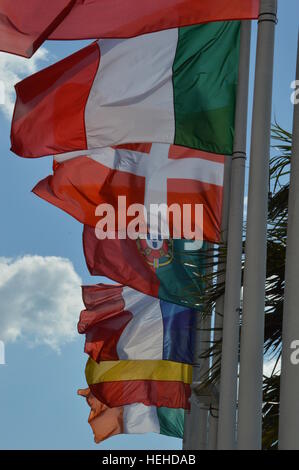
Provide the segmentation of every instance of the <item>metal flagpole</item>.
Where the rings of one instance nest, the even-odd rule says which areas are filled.
[[[199,429],[200,413],[198,404],[192,398],[193,404],[192,411],[185,411],[185,419],[183,445],[183,449],[194,449],[198,448],[199,438],[195,431]],[[229,207],[231,183],[231,156],[226,156],[224,171],[223,194],[222,219],[221,224],[221,233],[222,243],[226,244],[227,238]],[[218,408],[219,398],[216,394],[213,398],[212,406],[214,410],[213,414],[209,413],[208,424],[209,432],[207,445],[208,449],[213,450],[217,448],[218,413]],[[221,340],[223,315],[223,295],[216,302],[215,310],[214,335],[213,341],[216,342]],[[200,342],[200,322],[201,314],[199,314],[199,318],[197,322],[196,343],[199,348]],[[199,381],[199,364],[193,373],[195,382]],[[217,276],[217,283],[222,284],[225,280],[224,272]],[[219,269],[224,269],[224,266],[219,266]],[[200,353],[198,352],[194,354],[197,357]],[[212,364],[215,363],[214,358],[212,358]],[[218,388],[216,383],[216,389]]]
[[[191,407],[190,411],[185,411],[185,421],[183,447],[184,450],[204,450],[207,448],[208,428],[209,404],[205,403],[205,400],[202,400],[202,396],[198,396],[196,389],[203,377],[205,379],[210,367],[210,362],[209,357],[203,357],[210,347],[211,335],[211,314],[205,315],[200,311],[196,312],[197,318],[196,322],[195,343],[194,359],[192,385]],[[211,273],[209,266],[207,269],[207,274]],[[210,247],[208,244],[208,250]]]
[[[238,87],[236,109],[234,150],[232,160],[232,168],[229,213],[227,252],[224,305],[222,350],[221,365],[220,394],[218,436],[218,449],[234,449],[236,444],[236,418],[238,374],[239,339],[240,307],[241,274],[242,266],[242,248],[244,197],[246,150],[247,119],[248,109],[248,94],[250,55],[251,21],[243,21],[241,29],[240,56]]]
[[[252,123],[248,209],[246,237],[242,325],[240,351],[239,405],[238,412],[238,449],[260,449],[262,434],[262,400],[263,366],[264,322],[265,292],[266,265],[267,213],[269,174],[269,162],[272,96],[273,70],[275,26],[277,17],[277,0],[261,0],[259,17],[255,79],[254,101]]]
[[[206,450],[208,443],[208,424],[210,403],[204,403],[200,403],[199,419],[198,423],[199,441],[199,450]],[[202,335],[201,348],[202,354],[205,354],[210,347],[211,333],[211,314],[202,320]],[[203,358],[201,365],[201,377],[205,377],[206,381],[207,374],[210,368],[210,363],[209,358]]]
[[[198,433],[199,437],[198,448],[200,450],[206,450],[208,442],[208,423],[210,402],[208,397],[207,403],[199,398],[199,419],[197,425]],[[202,320],[201,327],[201,345],[200,349],[201,357],[208,353],[211,345],[211,314],[207,313]],[[207,380],[208,374],[210,367],[210,357],[202,357],[201,360],[200,376],[201,380]],[[194,431],[197,429],[195,427]]]
[[[279,449],[284,450],[299,450],[299,440],[298,436],[299,422],[299,322],[298,305],[299,249],[298,243],[299,237],[299,213],[298,209],[299,205],[299,102],[294,107],[293,135],[291,163],[291,171],[289,192],[288,215],[288,223],[286,257],[285,284],[283,322],[282,349],[282,361],[280,385],[280,406],[279,429]],[[299,80],[299,35],[298,37],[298,54],[297,63],[296,80]]]
[[[226,244],[228,237],[228,231],[232,232],[231,225],[233,223],[236,228],[232,231],[240,234],[242,243],[243,200],[244,198],[244,176],[242,186],[242,171],[245,171],[247,118],[248,96],[249,64],[251,29],[251,22],[243,20],[241,30],[239,75],[238,84],[239,82],[236,105],[234,153],[233,158],[226,157],[225,173],[224,178],[224,193],[222,215],[222,243]],[[211,450],[217,449],[217,445],[219,429],[219,413],[221,390],[219,390],[219,396],[215,397],[212,406],[212,411],[210,414],[208,448]],[[219,342],[222,337],[223,322],[224,316],[224,295],[217,299],[215,307],[214,338],[214,343]],[[223,271],[225,268],[224,264],[220,264],[217,269],[221,271],[217,278],[217,283],[221,284],[225,282],[226,275]],[[230,288],[234,289],[235,284],[231,285],[226,282],[225,285],[225,291]],[[237,224],[238,213],[235,212],[241,209],[241,218]],[[212,357],[212,364],[215,364],[215,359]],[[238,309],[240,301],[240,289],[239,292],[239,298]],[[221,386],[216,384],[218,390]],[[234,222],[228,220],[234,218]],[[221,376],[222,374],[222,364],[221,366]],[[241,262],[241,253],[240,255],[240,264]],[[231,246],[238,246],[234,244]]]
[[[190,449],[197,449],[200,441],[202,441],[196,432],[199,428],[200,422],[203,418],[200,415],[199,405],[194,393],[192,400],[193,404],[192,411],[185,411],[185,421],[183,447],[185,450]],[[227,237],[228,221],[231,179],[231,157],[227,156],[225,161],[223,191],[223,203],[222,210],[221,233],[222,243],[226,243]],[[209,414],[208,421],[208,439],[207,446],[209,450],[215,450],[217,447],[218,412],[219,396],[215,393],[212,398],[211,396],[213,412]],[[213,341],[220,341],[222,333],[223,305],[223,295],[216,302],[215,310],[214,335]],[[201,313],[199,315],[197,322],[196,343],[197,347],[200,348]],[[200,363],[193,373],[195,382],[199,382],[200,378],[199,373]],[[225,277],[222,271],[217,277],[217,283],[221,284],[225,282]],[[195,358],[201,354],[200,349],[195,352]],[[219,270],[224,270],[225,266],[219,266]],[[217,384],[215,384],[215,392],[218,389]],[[212,364],[216,362],[212,356]]]
[[[223,244],[226,244],[227,240],[228,221],[231,183],[231,157],[227,155],[225,163],[224,175],[223,196],[221,231],[221,239]],[[219,401],[219,395],[213,398],[211,405],[211,411],[209,417],[209,424],[208,447],[209,450],[217,450],[218,419]],[[220,343],[222,335],[224,303],[224,297],[223,295],[217,299],[215,307],[214,322],[214,327],[213,344]],[[217,284],[223,284],[225,281],[225,263],[219,263],[218,267]],[[215,366],[217,358],[214,354],[212,357],[212,367]],[[219,387],[219,383],[215,383],[216,390],[218,391]]]
[[[216,394],[211,401],[211,406],[209,418],[209,423],[208,446],[208,450],[217,450],[218,423],[219,401],[219,394]],[[215,310],[214,330],[213,343],[214,345],[221,342],[223,322],[223,304],[224,296],[222,296],[216,301]],[[216,358],[213,354],[212,359],[212,367],[215,366]],[[218,392],[219,388],[219,384],[218,382],[214,384],[217,392]],[[221,282],[220,276],[217,281]]]
[[[184,435],[183,442],[183,450],[197,450],[199,447],[199,432],[195,432],[198,430],[200,417],[200,407],[196,400],[193,391],[192,393],[190,403],[191,403],[191,407],[189,411],[185,411]],[[201,352],[200,348],[201,346],[201,330],[202,312],[196,310],[196,315],[195,348],[194,355],[193,374],[192,378],[193,382],[199,382],[200,378],[200,370],[201,362],[200,358]]]

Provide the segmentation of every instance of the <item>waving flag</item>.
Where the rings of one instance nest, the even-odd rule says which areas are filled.
[[[118,218],[118,196],[126,196],[126,206],[120,208],[125,214],[129,205],[138,203],[144,205],[149,215],[151,205],[164,203],[168,205],[177,204],[183,214],[185,204],[189,204],[192,209],[190,213],[190,228],[194,229],[196,224],[194,208],[196,204],[203,204],[203,238],[212,242],[219,242],[221,233],[221,222],[224,162],[225,157],[206,153],[187,148],[165,144],[138,144],[117,148],[107,148],[91,151],[89,156],[76,156],[72,153],[55,156],[54,162],[54,175],[43,180],[33,189],[34,193],[70,214],[82,223],[95,227],[100,218],[96,214],[96,208],[101,204],[108,203],[114,208],[117,222]],[[173,228],[175,224],[184,238],[183,216],[180,223],[170,220],[170,236],[173,237]],[[127,217],[128,224],[133,217]]]
[[[72,39],[109,38],[124,38],[166,29],[219,20],[250,19],[257,18],[259,9],[259,0],[212,0],[153,0],[53,0],[49,3],[42,0],[0,0],[0,50],[30,57],[46,38],[67,40]]]
[[[163,300],[192,308],[201,308],[203,303],[204,287],[204,276],[207,263],[206,244],[202,245],[200,241],[171,240],[130,239],[98,240],[92,227],[84,226],[83,241],[85,257],[91,275],[105,276],[121,284],[126,285],[146,294]]]
[[[43,0],[0,0],[0,51],[7,52],[27,57],[31,56],[48,37],[68,14],[76,2],[76,0],[51,0],[51,2],[47,2]]]
[[[104,361],[99,364],[89,357],[86,367],[85,373],[87,382],[92,393],[95,397],[107,406],[112,407],[118,407],[135,403],[142,403],[147,406],[190,409],[189,399],[191,394],[190,384],[192,381],[192,366],[169,361],[156,361],[152,360],[136,361]]]
[[[91,392],[89,388],[81,390],[78,390],[78,394],[86,399],[91,411],[88,420],[94,434],[94,439],[97,444],[113,435],[122,434],[140,434],[152,432],[162,434],[173,437],[183,438],[184,424],[184,409],[174,409],[163,407],[146,406],[141,403],[137,403],[115,408],[109,408],[97,399]]]
[[[104,39],[92,44],[59,62],[27,78],[16,85],[17,99],[12,126],[12,150],[22,157],[35,157],[111,146],[131,142],[149,142],[172,143],[218,154],[232,154],[234,130],[235,101],[238,72],[240,21],[211,23],[179,29],[175,28],[127,39]]]
[[[196,315],[195,311],[148,296],[128,287],[117,285],[102,285],[83,286],[83,300],[87,309],[81,312],[78,328],[79,333],[86,335],[85,352],[97,362],[108,360],[167,360],[193,364],[194,339],[193,335],[195,330]]]
[[[130,37],[150,32],[211,21],[245,19],[253,19],[258,17],[259,7],[259,0],[162,0],[121,0],[102,0],[84,1],[77,1],[70,14],[51,35],[51,39],[82,39],[100,37]]]

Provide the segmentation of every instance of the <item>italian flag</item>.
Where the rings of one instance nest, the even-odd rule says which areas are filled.
[[[184,410],[165,407],[146,406],[141,403],[136,403],[119,407],[110,408],[95,397],[92,393],[89,388],[77,390],[79,395],[86,398],[86,402],[90,408],[90,412],[88,421],[93,431],[95,443],[99,443],[108,438],[114,435],[123,434],[140,434],[152,432],[178,438],[183,438],[184,426]]]
[[[259,0],[186,0],[53,0],[47,2],[40,0],[0,0],[0,50],[24,56],[29,58],[46,39],[57,39],[62,40],[100,38],[98,37],[124,38],[166,29],[220,20],[250,19],[258,18]]]
[[[235,103],[238,69],[240,21],[207,23],[197,26],[170,29],[127,39],[102,39],[28,78],[16,85],[17,98],[12,126],[12,150],[22,157],[34,157],[113,146],[126,143],[153,142],[175,144],[217,154],[233,154]]]

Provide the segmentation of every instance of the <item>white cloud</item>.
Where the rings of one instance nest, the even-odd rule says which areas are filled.
[[[58,352],[61,345],[73,340],[77,335],[76,325],[78,320],[79,314],[83,307],[81,295],[81,280],[76,273],[72,264],[68,259],[56,257],[27,256],[17,259],[0,258],[0,339],[6,343],[22,339],[33,345],[45,344]]]
[[[46,48],[42,47],[29,59],[6,53],[0,52],[0,109],[9,120],[11,118],[13,111],[15,99],[15,94],[14,85],[25,77],[34,73],[42,67],[48,60],[48,56],[49,54]]]

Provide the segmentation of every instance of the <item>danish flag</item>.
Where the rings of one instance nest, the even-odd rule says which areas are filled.
[[[217,243],[220,239],[224,167],[225,157],[179,146],[156,143],[154,144],[128,144],[121,146],[90,150],[86,153],[74,152],[55,156],[54,163],[54,174],[41,181],[33,190],[35,194],[61,208],[86,225],[95,226],[99,219],[96,215],[96,208],[101,204],[111,204],[115,209],[116,215],[119,209],[117,204],[119,196],[126,196],[127,207],[132,204],[142,204],[149,212],[152,204],[166,204],[169,208],[172,204],[176,204],[183,210],[185,203],[193,206],[200,203],[203,207],[203,239]]]

